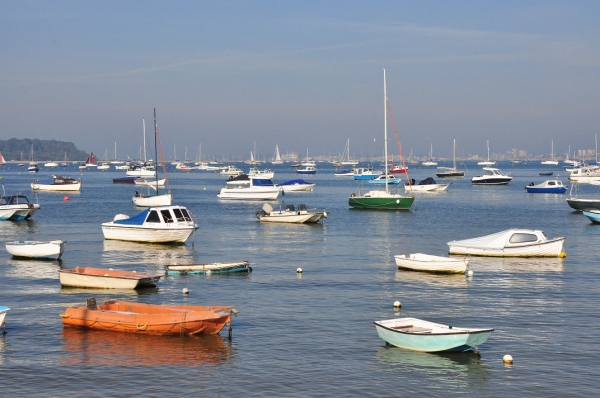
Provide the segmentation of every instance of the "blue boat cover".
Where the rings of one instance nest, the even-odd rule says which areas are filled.
[[[281,186],[289,185],[302,184],[312,184],[312,183],[305,181],[301,179],[294,179],[296,180],[292,180],[279,184]]]
[[[134,216],[126,219],[120,220],[114,220],[113,223],[116,224],[137,225],[143,225],[143,224],[146,219],[148,213],[149,213],[150,209],[146,209],[137,215]]]

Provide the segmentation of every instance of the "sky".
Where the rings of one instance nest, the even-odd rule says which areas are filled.
[[[137,157],[143,144],[142,118],[146,122],[147,142],[153,143],[153,108],[157,113],[157,124],[165,158],[198,157],[199,148],[207,159],[237,158],[248,159],[256,147],[255,157],[270,159],[277,143],[281,153],[294,152],[304,156],[340,155],[349,139],[351,157],[382,157],[384,131],[383,68],[387,77],[387,94],[403,152],[426,157],[433,145],[433,157],[452,157],[452,139],[456,139],[458,156],[487,155],[487,140],[492,153],[506,153],[518,148],[533,156],[553,153],[563,155],[569,150],[594,149],[600,122],[600,1],[354,1],[150,1],[48,1],[2,0],[0,18],[0,139],[21,138],[53,139],[71,142],[86,152],[94,151],[98,158],[113,158],[116,144],[117,158]],[[397,156],[398,150],[389,124],[390,155]]]

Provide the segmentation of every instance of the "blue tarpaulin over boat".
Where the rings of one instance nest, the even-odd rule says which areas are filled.
[[[150,209],[147,209],[132,217],[126,219],[120,220],[115,220],[114,223],[116,224],[137,225],[142,225],[146,219],[148,213]]]
[[[312,183],[305,181],[301,179],[294,179],[296,180],[292,180],[279,184],[280,186],[293,185],[299,184],[303,185],[308,184],[312,184]]]

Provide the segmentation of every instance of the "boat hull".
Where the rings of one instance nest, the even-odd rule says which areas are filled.
[[[176,306],[143,304],[130,302],[108,301],[97,307],[90,306],[68,307],[64,314],[61,314],[63,325],[121,332],[161,335],[193,335],[201,333],[216,334],[231,320],[231,314],[238,312],[231,306]]]
[[[235,188],[222,188],[220,192],[217,196],[221,199],[230,200],[276,200],[280,193],[280,188],[266,190],[262,189],[243,188],[239,189]]]
[[[372,191],[369,193],[361,196],[352,194],[349,199],[349,205],[354,208],[388,210],[410,210],[411,207],[414,201],[414,197],[409,197],[397,195],[373,193],[378,191]]]
[[[31,182],[31,187],[33,190],[54,191],[81,191],[81,180],[76,183],[62,184],[44,184]]]
[[[249,265],[249,261],[243,261],[239,262],[219,263],[201,264],[179,265],[168,265],[165,272],[169,275],[192,274],[204,275],[228,273],[243,272],[249,272],[253,269]]]
[[[191,226],[183,228],[155,228],[139,226],[118,225],[110,222],[102,224],[102,229],[105,239],[150,243],[183,243],[191,236],[196,227]]]
[[[59,276],[61,285],[67,287],[91,288],[114,289],[134,289],[155,287],[162,275],[151,275],[140,273],[126,271],[103,269],[83,267],[78,267],[74,269],[63,269],[59,271]]]
[[[560,257],[563,250],[564,238],[558,238],[544,243],[529,244],[518,247],[490,248],[466,247],[452,245],[452,242],[448,242],[450,254],[461,255],[486,256],[491,257]]]
[[[559,194],[563,194],[567,191],[567,187],[546,188],[531,187],[527,186],[526,189],[527,193],[548,193]]]
[[[394,256],[396,264],[399,268],[417,271],[448,273],[465,273],[469,260],[427,255],[419,253],[414,253],[416,254],[398,255]]]
[[[9,307],[4,306],[0,306],[0,329],[1,327],[4,331],[5,329],[5,317],[10,309]]]
[[[507,185],[512,179],[512,177],[494,178],[483,178],[473,177],[472,181],[472,185]]]
[[[585,209],[600,209],[600,199],[587,199],[571,198],[566,199],[569,206],[574,209],[578,211],[582,211]]]
[[[596,209],[583,209],[583,214],[588,218],[595,224],[600,224],[600,210]]]
[[[158,206],[171,205],[173,197],[171,193],[166,194],[149,196],[136,196],[132,197],[132,201],[136,206],[141,207],[149,207]]]
[[[405,185],[404,187],[406,192],[441,192],[446,190],[451,184],[428,184],[426,185]]]
[[[64,252],[65,242],[60,240],[47,242],[31,241],[26,241],[6,242],[6,249],[8,253],[15,257],[59,260]]]
[[[374,323],[379,337],[391,345],[405,349],[424,352],[463,352],[472,350],[481,344],[485,343],[493,331],[493,329],[478,329],[456,328],[445,325],[436,324],[411,318],[398,318],[398,319],[379,321]]]

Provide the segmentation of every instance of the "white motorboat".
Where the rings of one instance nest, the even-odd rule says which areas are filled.
[[[149,179],[142,177],[141,177],[134,180],[135,185],[146,186],[151,186],[156,187],[165,185],[165,179],[161,179],[157,180]]]
[[[480,176],[476,176],[472,177],[472,185],[507,185],[511,181],[513,177],[505,174],[497,168],[483,167],[484,174]]]
[[[6,242],[6,249],[8,253],[15,257],[20,257],[59,260],[63,254],[66,241],[55,240],[53,241],[20,241]]]
[[[4,195],[0,196],[0,220],[23,220],[31,218],[40,208],[39,204],[35,204],[30,202],[25,195],[17,194],[8,196]]]
[[[592,166],[586,166],[577,168],[572,171],[571,172],[568,179],[571,181],[581,183],[590,183],[595,180],[600,180],[600,167],[596,165]]]
[[[316,167],[312,166],[305,166],[302,168],[298,168],[296,169],[296,173],[301,174],[316,174],[318,170],[317,169]]]
[[[430,255],[419,253],[413,253],[415,254],[399,255],[394,256],[396,264],[399,268],[407,269],[417,271],[419,271],[453,273],[465,273],[469,260],[465,258],[455,258]]]
[[[162,275],[157,274],[153,275],[131,271],[127,271],[86,267],[77,267],[74,269],[63,269],[59,270],[59,277],[61,285],[67,287],[93,288],[114,289],[137,289],[142,288],[155,287]]]
[[[549,160],[547,159],[541,162],[542,165],[552,165],[557,166],[559,161],[555,160],[554,161],[553,145],[553,141],[551,141],[551,159]]]
[[[276,185],[280,188],[285,192],[296,191],[312,191],[315,185],[315,183],[308,182],[304,180],[300,179],[294,179],[296,180],[292,180]]]
[[[494,330],[490,328],[486,329],[460,328],[448,325],[439,324],[415,318],[398,318],[374,322],[379,336],[390,345],[406,349],[424,352],[462,352],[476,350],[479,345],[484,344]]]
[[[107,222],[102,224],[102,229],[105,239],[139,242],[158,243],[182,243],[186,241],[198,227],[192,218],[186,207],[177,205],[151,207],[132,217],[122,214],[117,214],[113,221]]]
[[[307,209],[305,205],[299,204],[297,211],[293,205],[287,205],[284,209],[274,210],[271,204],[267,203],[263,205],[262,210],[257,211],[256,215],[259,220],[263,222],[299,223],[316,223],[327,217],[327,212],[323,209]]]
[[[274,178],[274,171],[269,169],[263,169],[263,170],[253,167],[249,170],[248,176],[252,178],[255,178],[270,179]]]
[[[252,178],[245,174],[241,174],[241,175],[229,178],[226,183],[226,186],[222,188],[217,196],[221,199],[232,200],[276,200],[280,193],[281,189],[274,184],[270,179]]]
[[[409,180],[409,182],[404,187],[406,192],[439,192],[444,191],[452,184],[448,183],[441,184],[437,182],[433,178],[429,177],[416,184],[414,179]]]
[[[76,179],[69,177],[57,176],[53,175],[51,178],[44,180],[36,180],[30,184],[33,190],[56,191],[80,191],[82,184],[81,180]]]
[[[373,179],[377,177],[382,174],[380,171],[377,171],[372,168],[368,167],[364,167],[362,168],[354,168],[353,170],[354,172],[353,177],[354,175],[354,180],[368,180]]]
[[[142,166],[133,165],[128,167],[130,168],[126,171],[126,175],[129,176],[148,177],[152,177],[156,175],[156,170],[154,167],[150,166]]]
[[[483,256],[498,257],[564,257],[567,255],[563,251],[564,237],[560,237],[552,239],[548,239],[542,230],[519,229],[509,229],[507,230],[477,238],[448,242],[449,250],[450,254]]]
[[[229,165],[220,171],[220,174],[225,175],[233,176],[237,176],[241,174],[243,174],[243,170],[239,169],[238,167]]]

